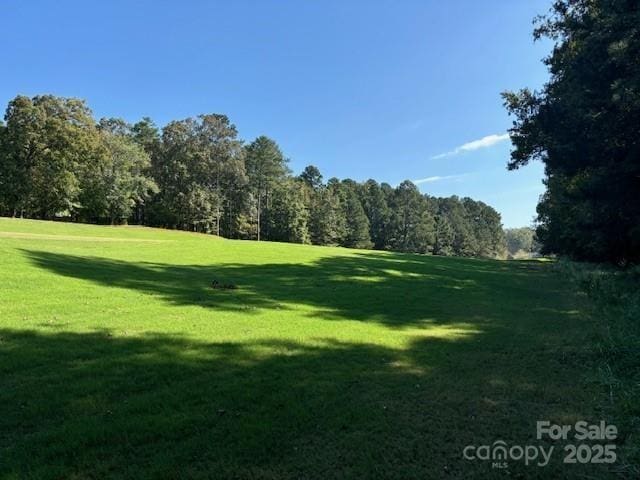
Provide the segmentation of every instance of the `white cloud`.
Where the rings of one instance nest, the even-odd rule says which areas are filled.
[[[463,174],[454,175],[440,176],[433,176],[420,179],[412,180],[413,183],[417,185],[425,183],[431,183],[444,180],[458,179],[470,175],[467,173]]]
[[[442,153],[431,157],[431,159],[439,159],[459,154],[465,152],[472,151],[493,146],[509,139],[509,133],[505,133],[503,134],[494,134],[483,137],[480,139],[471,141],[463,144],[448,152]]]

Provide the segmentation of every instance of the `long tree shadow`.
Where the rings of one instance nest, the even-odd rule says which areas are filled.
[[[460,455],[465,445],[490,444],[499,439],[516,444],[535,443],[535,421],[542,419],[563,423],[592,418],[592,391],[575,391],[576,380],[591,359],[574,334],[579,327],[562,283],[546,267],[526,262],[502,263],[477,260],[429,258],[411,255],[355,254],[320,259],[312,263],[183,265],[115,260],[25,250],[34,265],[63,276],[156,296],[171,304],[252,313],[270,309],[296,308],[295,315],[377,322],[394,329],[432,324],[470,324],[457,335],[441,338],[415,335],[403,349],[317,338],[300,344],[276,339],[213,343],[157,333],[131,338],[107,330],[94,333],[43,333],[6,329],[0,332],[0,477],[33,478],[431,478],[503,477],[506,472],[494,470],[485,463],[464,461]],[[567,473],[559,456],[550,467],[535,470],[514,462],[507,472],[516,477],[575,477],[595,471],[581,465]],[[210,288],[212,280],[237,284],[238,290],[222,291]]]
[[[362,254],[326,257],[309,264],[280,263],[264,264],[247,264],[231,263],[204,265],[183,265],[143,262],[129,262],[106,258],[78,256],[40,251],[24,251],[34,264],[57,274],[90,281],[102,285],[137,290],[160,297],[171,303],[242,312],[246,314],[256,313],[263,309],[285,309],[300,305],[314,307],[305,315],[324,318],[370,321],[400,327],[426,323],[489,322],[493,325],[508,322],[525,314],[531,314],[548,302],[544,299],[554,288],[539,288],[542,284],[560,285],[557,276],[551,275],[547,266],[526,262],[498,263],[494,261],[443,258],[393,254]],[[211,288],[213,280],[238,285],[238,290],[222,291]],[[556,312],[560,319],[567,312]]]
[[[399,479],[504,477],[505,472],[492,470],[489,464],[462,460],[463,446],[489,444],[498,439],[520,444],[532,441],[537,419],[589,418],[588,404],[570,381],[576,370],[560,360],[564,357],[532,339],[531,352],[518,353],[483,348],[484,336],[504,334],[496,331],[449,340],[421,338],[404,350],[318,339],[316,347],[277,340],[236,343],[208,343],[153,333],[140,338],[120,338],[110,332],[51,334],[5,329],[0,331],[0,474],[4,478],[395,478]],[[558,460],[543,469],[513,463],[506,472],[518,478],[567,478],[597,471],[580,465],[568,472]]]

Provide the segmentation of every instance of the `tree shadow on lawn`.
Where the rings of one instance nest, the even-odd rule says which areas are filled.
[[[526,315],[536,315],[536,310],[548,306],[545,316],[554,315],[553,307],[566,303],[566,288],[546,265],[529,262],[500,262],[487,260],[443,258],[385,253],[326,257],[309,264],[282,263],[260,264],[229,263],[204,265],[183,265],[128,261],[25,250],[25,254],[39,267],[64,276],[86,280],[102,285],[141,291],[177,305],[191,305],[252,314],[264,309],[288,309],[303,306],[313,307],[300,314],[325,319],[372,321],[395,327],[418,326],[425,323],[476,322],[507,323]],[[216,290],[210,287],[214,280],[237,285],[239,289],[228,291]],[[565,311],[561,308],[555,312],[558,319],[564,318]]]
[[[0,476],[7,478],[378,478],[399,479],[504,477],[505,471],[492,470],[490,464],[462,460],[463,446],[489,444],[500,438],[512,444],[535,444],[535,420],[563,421],[588,418],[591,413],[586,395],[575,391],[575,377],[580,365],[567,365],[563,352],[547,349],[534,335],[526,352],[485,349],[483,337],[505,335],[497,328],[455,339],[416,339],[404,350],[318,339],[315,346],[273,340],[237,343],[207,343],[155,333],[136,338],[118,337],[107,331],[92,333],[46,333],[6,329],[0,331]],[[562,466],[558,451],[552,465],[543,469],[511,461],[509,473],[530,478],[569,477],[600,471],[591,466]]]

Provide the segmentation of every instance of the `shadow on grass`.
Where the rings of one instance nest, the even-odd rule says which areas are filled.
[[[309,339],[303,344],[274,339],[256,342],[210,343],[160,334],[124,338],[106,330],[98,333],[46,333],[4,329],[0,334],[0,476],[31,478],[421,478],[504,478],[505,471],[494,471],[485,463],[462,460],[464,445],[490,444],[499,439],[515,444],[535,443],[535,421],[542,419],[564,423],[591,418],[592,393],[575,388],[589,359],[580,342],[581,329],[561,281],[543,265],[367,253],[319,259],[313,263],[182,265],[134,262],[26,250],[33,264],[59,275],[157,296],[172,304],[250,313],[270,309],[296,308],[296,315],[377,322],[391,328],[418,327],[434,323],[460,328],[457,336],[444,338],[428,337],[428,328],[418,330],[405,348],[358,343],[341,343],[331,339]],[[567,473],[558,452],[553,465],[542,470],[515,462],[507,472],[515,477],[566,478],[596,471],[579,465]],[[213,280],[238,284],[238,290],[222,291],[209,288]]]
[[[523,444],[533,439],[536,420],[585,415],[570,378],[575,372],[563,370],[559,354],[545,350],[533,339],[530,352],[486,351],[480,339],[495,332],[449,340],[421,338],[402,350],[318,339],[316,346],[269,340],[253,343],[204,343],[152,333],[140,338],[115,337],[109,332],[47,334],[6,329],[0,331],[0,475],[4,478],[416,478],[488,478],[499,473],[483,462],[467,462],[460,457],[464,445],[490,443],[498,439]],[[568,474],[560,463],[541,469],[514,463],[509,472],[514,475],[570,477],[585,470],[578,466]]]
[[[537,306],[548,303],[545,297],[554,294],[552,289],[538,288],[544,283],[557,281],[547,266],[530,262],[502,262],[483,260],[442,258],[395,254],[361,254],[327,257],[308,264],[280,263],[252,265],[232,263],[204,265],[182,265],[142,262],[129,262],[105,258],[77,256],[39,251],[23,251],[36,266],[64,276],[86,280],[102,285],[136,290],[160,297],[173,304],[198,306],[247,313],[257,313],[262,309],[285,309],[301,305],[312,307],[306,315],[321,318],[372,321],[398,327],[416,325],[426,322],[441,323],[491,320],[492,324],[508,322]],[[238,285],[238,290],[224,291],[211,289],[213,280]]]

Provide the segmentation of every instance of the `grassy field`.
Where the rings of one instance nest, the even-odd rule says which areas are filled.
[[[546,262],[443,258],[285,244],[232,241],[203,235],[134,227],[111,227],[0,219],[0,478],[259,478],[498,478],[601,477],[605,472],[594,466],[561,465],[562,451],[556,451],[549,466],[542,468],[511,461],[507,469],[492,469],[489,463],[462,459],[463,446],[489,444],[501,438],[509,444],[546,443],[536,441],[536,419],[569,424],[582,419],[598,421],[599,387],[586,381],[595,326],[581,314],[581,301]],[[212,281],[236,284],[233,290],[211,289]]]

